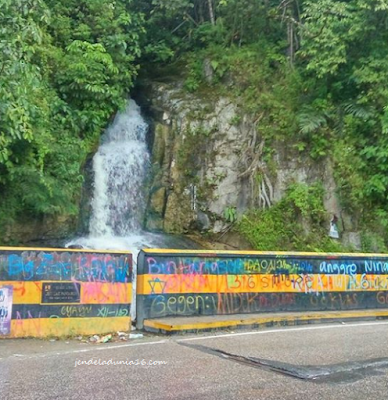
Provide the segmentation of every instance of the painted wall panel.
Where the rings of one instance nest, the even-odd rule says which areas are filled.
[[[140,329],[144,319],[171,316],[211,315],[284,311],[342,310],[370,308],[388,308],[388,255],[380,254],[289,253],[283,252],[222,252],[146,249],[139,253],[137,269],[137,324]]]
[[[132,295],[132,255],[127,252],[114,252],[67,249],[13,248],[0,247],[0,287],[11,287],[13,294],[13,304],[10,325],[10,332],[1,334],[0,337],[24,337],[28,336],[39,337],[53,335],[59,336],[77,334],[90,334],[130,329],[130,310]]]

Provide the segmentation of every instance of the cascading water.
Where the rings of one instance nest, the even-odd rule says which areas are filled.
[[[71,241],[67,246],[74,245],[80,245],[85,248],[98,249],[131,251],[135,262],[140,248],[153,245],[157,236],[141,231],[141,221],[145,208],[145,203],[143,187],[149,163],[150,156],[147,150],[146,136],[148,127],[140,113],[140,109],[133,100],[129,100],[125,111],[117,114],[112,125],[108,128],[102,137],[100,146],[93,159],[94,183],[93,197],[91,202],[92,212],[89,227],[89,236]],[[135,295],[132,301],[131,313],[133,320],[135,317]],[[134,268],[133,283],[134,292],[136,287],[136,268]]]
[[[140,109],[133,100],[129,100],[125,111],[117,114],[114,121],[101,138],[101,144],[93,159],[94,183],[93,197],[91,202],[92,212],[89,227],[89,236],[75,239],[67,243],[66,247],[77,245],[91,249],[131,251],[135,266],[139,249],[147,247],[193,247],[178,238],[169,238],[165,235],[160,235],[144,232],[141,228],[141,223],[145,209],[145,196],[143,188],[150,160],[150,156],[147,149],[146,136],[148,127],[141,115]],[[132,319],[135,319],[135,305],[136,297],[133,296],[131,311]],[[134,268],[133,283],[133,291],[135,294],[136,282],[136,268]]]
[[[146,139],[148,126],[141,115],[140,108],[133,100],[129,100],[125,110],[117,114],[112,124],[106,131],[101,139],[101,144],[93,159],[94,185],[93,197],[91,201],[92,211],[89,227],[89,233],[87,237],[78,238],[66,243],[66,247],[73,245],[78,245],[91,249],[132,251],[135,261],[138,252],[141,248],[153,246],[164,247],[196,248],[196,244],[181,238],[146,232],[141,229],[146,202],[143,188],[150,162],[150,155],[148,151]]]
[[[143,185],[149,161],[149,155],[147,150],[146,137],[148,127],[140,114],[140,110],[133,100],[130,100],[125,111],[117,115],[112,125],[103,136],[101,145],[93,160],[93,167],[95,175],[94,191],[92,203],[92,217],[90,223],[90,236],[125,236],[141,230],[141,220],[144,210],[144,200]]]
[[[106,131],[102,137],[100,146],[93,159],[94,185],[93,197],[91,202],[92,212],[89,227],[89,236],[71,241],[67,246],[75,244],[94,249],[127,250],[133,251],[135,257],[140,248],[152,245],[160,236],[142,232],[141,223],[145,208],[145,197],[143,188],[149,164],[150,156],[147,149],[146,137],[148,126],[141,115],[140,109],[133,100],[129,100],[126,109],[122,112],[117,114],[112,124]]]

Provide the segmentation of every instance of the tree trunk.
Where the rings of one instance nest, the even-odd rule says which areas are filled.
[[[207,0],[209,11],[210,20],[213,26],[215,25],[215,17],[213,7],[212,0]]]

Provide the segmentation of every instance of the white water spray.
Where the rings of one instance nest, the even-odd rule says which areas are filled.
[[[77,245],[91,249],[131,251],[134,263],[133,286],[134,292],[136,288],[136,263],[139,250],[144,247],[152,246],[158,236],[143,232],[140,227],[145,208],[144,183],[148,168],[150,156],[147,149],[146,136],[148,127],[140,113],[140,109],[133,100],[129,100],[125,110],[117,114],[114,121],[101,138],[101,144],[93,159],[94,185],[93,197],[91,202],[92,212],[89,227],[89,236],[70,241],[66,246]],[[135,319],[135,296],[134,296],[131,309],[131,317]]]
[[[89,227],[89,236],[76,239],[66,244],[66,248],[75,244],[89,249],[131,251],[134,263],[133,286],[134,294],[136,289],[136,267],[137,255],[141,248],[173,246],[187,247],[186,243],[180,243],[178,238],[169,238],[165,235],[152,234],[141,230],[145,206],[144,184],[150,161],[150,157],[147,147],[146,138],[148,126],[140,114],[140,109],[133,100],[129,100],[125,110],[117,114],[114,121],[101,138],[101,144],[93,159],[94,183],[93,197],[91,202],[92,212]],[[136,297],[133,296],[131,311],[132,320],[135,318]]]
[[[140,114],[140,109],[133,100],[129,100],[125,110],[117,114],[112,124],[106,131],[101,139],[101,144],[93,159],[94,185],[93,197],[91,202],[92,212],[89,227],[89,237],[75,239],[66,246],[77,244],[92,249],[98,249],[132,251],[135,261],[140,248],[154,245],[154,241],[161,238],[159,236],[143,232],[141,228],[145,207],[144,183],[149,165],[150,156],[147,147],[146,138],[148,126]]]
[[[114,237],[131,235],[141,230],[141,219],[144,213],[145,205],[143,186],[149,162],[149,154],[147,150],[146,137],[148,127],[140,114],[140,110],[133,100],[130,100],[125,111],[117,115],[112,125],[103,136],[101,145],[93,160],[93,168],[95,176],[94,183],[94,191],[92,203],[92,215],[89,228],[91,236],[99,237],[104,236]]]

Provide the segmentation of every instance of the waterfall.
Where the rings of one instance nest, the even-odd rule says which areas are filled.
[[[141,231],[141,221],[145,207],[145,200],[143,190],[143,186],[149,162],[149,154],[147,150],[146,137],[148,127],[140,113],[140,109],[133,100],[129,100],[125,111],[117,114],[113,123],[102,137],[101,144],[93,159],[94,181],[94,190],[92,204],[92,215],[89,228],[90,235],[96,237],[106,236],[110,237],[121,236],[129,236],[136,232]]]
[[[91,203],[92,213],[89,226],[89,236],[71,240],[65,246],[79,245],[89,249],[131,251],[133,258],[133,294],[131,316],[134,321],[136,313],[136,269],[137,255],[141,248],[150,247],[179,247],[183,248],[192,247],[178,238],[169,238],[168,235],[153,234],[142,230],[142,221],[146,205],[144,189],[144,184],[150,162],[150,156],[147,148],[146,137],[148,126],[142,117],[138,106],[133,100],[129,100],[125,110],[117,114],[112,124],[102,136],[99,148],[93,159],[94,183],[94,189]]]
[[[73,245],[80,245],[86,248],[97,249],[132,251],[135,262],[140,248],[156,245],[161,242],[161,236],[142,231],[142,221],[146,205],[144,189],[144,185],[150,162],[150,155],[148,151],[146,139],[148,126],[141,115],[140,108],[133,100],[129,100],[125,110],[117,114],[113,122],[102,136],[100,145],[93,159],[94,187],[91,203],[92,211],[89,226],[89,236],[75,239],[65,245],[68,246]]]
[[[131,251],[135,262],[140,249],[147,247],[163,247],[194,248],[198,246],[189,240],[169,235],[146,232],[141,229],[146,205],[146,195],[143,190],[150,163],[150,155],[148,151],[146,138],[148,130],[148,126],[140,112],[140,108],[133,100],[129,100],[124,111],[118,113],[113,122],[106,130],[102,136],[100,145],[93,159],[94,187],[91,203],[92,211],[89,226],[89,236],[74,239],[66,243],[65,247],[76,245],[91,249],[108,250]]]
[[[131,251],[134,263],[133,276],[133,293],[136,289],[136,263],[139,250],[144,247],[148,247],[158,242],[159,235],[142,232],[141,223],[145,209],[144,183],[150,162],[150,156],[147,148],[146,137],[148,126],[141,115],[140,109],[133,100],[129,100],[125,110],[117,114],[113,122],[103,135],[99,148],[93,159],[94,187],[91,203],[92,212],[89,227],[89,236],[76,239],[66,244],[66,248],[72,245],[80,245],[85,248],[110,250]],[[131,319],[135,319],[136,296],[132,296]]]

